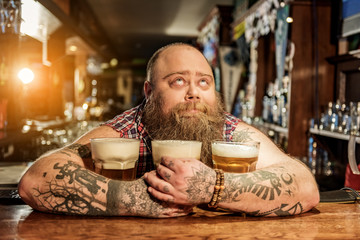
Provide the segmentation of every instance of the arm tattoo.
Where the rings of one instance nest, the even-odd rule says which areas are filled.
[[[250,132],[249,129],[244,129],[246,130],[235,131],[233,134],[233,141],[244,142],[248,141],[252,141],[253,140],[250,135],[251,134],[255,133],[254,132]]]
[[[86,169],[82,168],[78,165],[70,161],[68,161],[68,163],[63,166],[59,166],[58,162],[54,165],[54,169],[58,169],[59,173],[56,177],[56,179],[67,179],[69,184],[71,184],[75,182],[79,183],[83,186],[85,186],[87,190],[93,194],[95,194],[101,189],[99,185],[96,184],[97,179],[98,180],[102,182],[106,183],[105,178],[99,175],[96,175],[91,172],[88,172]]]
[[[55,178],[47,182],[45,187],[34,189],[34,197],[38,199],[38,204],[41,208],[54,213],[58,213],[82,215],[101,215],[105,216],[122,215],[132,215],[152,217],[159,217],[169,205],[169,203],[159,201],[151,197],[147,191],[147,185],[143,179],[139,179],[135,181],[121,182],[108,179],[84,168],[71,161],[69,161],[62,165],[59,163],[54,164],[53,169],[57,171]]]
[[[47,182],[47,188],[40,190],[40,188],[35,189],[35,197],[37,197],[41,206],[51,212],[60,212],[68,214],[78,214],[97,215],[105,212],[106,208],[105,202],[97,199],[101,199],[95,196],[100,193],[104,194],[107,190],[101,186],[106,186],[107,179],[90,171],[85,169],[71,161],[66,162],[62,167],[58,162],[52,167],[59,172],[53,180]]]
[[[211,169],[207,167],[201,166],[200,165],[200,169],[195,168],[191,169],[193,170],[193,176],[186,179],[187,184],[187,188],[186,191],[188,200],[193,203],[203,202],[207,199],[211,198],[211,197],[213,193],[214,192],[210,191],[210,187],[214,185],[215,181],[215,178],[214,174],[211,174]]]
[[[130,215],[150,217],[158,217],[163,213],[166,208],[171,207],[171,199],[167,202],[162,202],[152,197],[147,191],[147,185],[144,179],[140,178],[134,182],[130,181],[121,182],[124,184],[120,188],[117,181],[109,181],[109,190],[107,194],[107,208],[110,209],[106,212],[110,215],[114,215],[117,213],[111,211],[121,209],[121,215]],[[183,209],[179,205],[179,209]],[[117,197],[121,195],[121,198]]]
[[[287,173],[281,171],[281,167],[280,169],[272,172],[264,170],[253,172],[246,174],[240,174],[236,175],[230,174],[226,174],[225,179],[227,179],[221,202],[241,202],[241,194],[252,194],[262,200],[269,201],[274,201],[284,194],[291,197],[295,191],[294,177]],[[288,206],[288,204],[282,204],[277,208],[266,212],[260,213],[260,210],[255,212],[249,213],[250,214],[258,216],[264,216],[272,214],[279,216],[291,215],[301,213],[303,210],[301,203],[299,202],[293,206]]]
[[[293,183],[293,177],[287,173],[274,173],[269,171],[261,170],[252,173],[235,175],[230,174],[226,174],[227,184],[224,192],[225,196],[224,200],[233,201],[235,202],[240,201],[240,195],[244,193],[254,194],[255,195],[263,200],[274,200],[278,197],[283,193],[287,194],[291,196],[294,188]]]
[[[88,146],[79,144],[78,143],[74,143],[64,148],[60,153],[67,154],[65,155],[71,156],[66,152],[70,152],[75,154],[81,157],[82,158],[91,158],[91,151]]]
[[[271,210],[264,212],[260,212],[260,210],[253,212],[249,213],[250,215],[257,216],[267,216],[272,214],[276,216],[289,216],[293,215],[300,214],[303,212],[303,208],[300,202],[297,202],[295,205],[291,206],[290,206],[287,204],[281,204],[281,206]]]

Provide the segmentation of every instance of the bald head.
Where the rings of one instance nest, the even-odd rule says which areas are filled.
[[[150,83],[154,84],[155,74],[155,67],[158,62],[158,60],[170,50],[176,48],[178,49],[191,50],[198,52],[207,64],[207,60],[199,50],[193,46],[189,44],[178,42],[176,43],[172,43],[168,45],[162,47],[155,52],[152,56],[148,62],[147,67],[147,79]],[[208,64],[210,69],[211,69],[210,65]]]

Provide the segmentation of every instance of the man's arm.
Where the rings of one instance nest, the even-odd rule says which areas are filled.
[[[117,137],[118,135],[115,131],[108,127],[99,127],[82,137],[74,143],[66,147],[40,157],[29,169],[22,178],[19,184],[19,194],[25,202],[37,210],[56,213],[86,215],[96,215],[113,216],[120,215],[154,217],[167,217],[184,215],[188,213],[191,209],[165,203],[153,199],[147,192],[147,186],[142,178],[135,181],[118,181],[109,179],[97,174],[85,167],[91,165],[90,139],[94,137]]]
[[[319,203],[319,194],[316,183],[313,176],[307,167],[297,160],[290,157],[281,151],[274,143],[258,130],[246,124],[242,123],[238,125],[237,131],[245,138],[261,142],[260,147],[259,158],[256,171],[242,174],[229,173],[225,173],[225,188],[221,195],[221,199],[218,206],[226,209],[258,216],[282,216],[298,214],[308,211]],[[158,178],[154,172],[145,174],[145,178],[151,186],[149,190],[157,199],[172,201],[179,204],[185,204],[196,205],[210,202],[214,189],[216,176],[214,171],[200,162],[193,159],[182,159],[164,158],[161,165],[158,167],[157,172],[163,179]]]

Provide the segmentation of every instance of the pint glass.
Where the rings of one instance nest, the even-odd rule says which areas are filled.
[[[92,157],[94,162],[95,172],[109,178],[128,181],[136,179],[136,172],[139,153],[140,141],[139,139],[115,138],[95,138],[90,140],[92,153]]]
[[[221,169],[225,172],[240,173],[254,171],[257,163],[260,144],[259,142],[236,142],[216,141],[212,141],[212,159],[214,168]]]

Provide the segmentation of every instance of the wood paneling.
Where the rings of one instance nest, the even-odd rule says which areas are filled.
[[[307,134],[309,127],[309,122],[311,118],[318,118],[319,108],[324,105],[329,101],[333,101],[334,83],[334,68],[326,60],[327,57],[335,55],[336,50],[335,46],[330,44],[331,20],[331,5],[323,3],[316,6],[316,15],[314,14],[312,4],[303,2],[295,2],[291,4],[291,11],[294,21],[291,26],[291,40],[295,45],[294,68],[292,73],[289,127],[288,152],[294,156],[307,156]],[[316,53],[318,61],[318,75],[316,75]],[[315,82],[318,81],[318,90]],[[316,40],[316,33],[317,35],[317,43]]]
[[[255,112],[255,116],[262,116],[262,107],[263,109],[262,102],[263,96],[265,95],[267,86],[270,82],[274,82],[276,77],[275,48],[275,38],[273,33],[264,36],[259,38],[258,47],[258,67],[256,85],[256,97]]]

